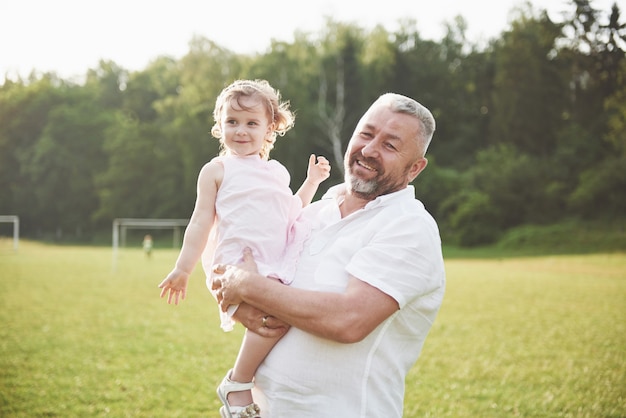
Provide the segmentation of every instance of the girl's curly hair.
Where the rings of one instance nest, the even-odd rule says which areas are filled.
[[[269,122],[274,124],[274,128],[270,136],[266,140],[259,153],[260,157],[267,160],[276,140],[277,135],[283,136],[286,132],[294,126],[295,119],[295,115],[290,109],[290,105],[288,101],[281,102],[280,92],[272,87],[266,80],[236,80],[221,92],[217,99],[213,115],[215,123],[211,130],[211,134],[216,138],[220,140],[221,148],[220,155],[226,154],[222,137],[221,120],[224,107],[235,101],[241,109],[248,110],[248,108],[242,104],[241,98],[258,98],[265,106]]]

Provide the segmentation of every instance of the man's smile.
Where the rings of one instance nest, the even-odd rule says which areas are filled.
[[[365,163],[364,161],[360,160],[356,160],[356,164],[364,168],[369,171],[377,171],[375,168]]]

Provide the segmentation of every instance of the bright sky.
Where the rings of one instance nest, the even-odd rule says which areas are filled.
[[[42,72],[53,71],[63,78],[82,77],[88,69],[97,67],[100,59],[111,60],[127,70],[142,70],[151,61],[159,56],[166,55],[177,59],[188,53],[188,44],[194,35],[202,36],[236,52],[244,53],[263,52],[269,47],[271,39],[292,42],[295,30],[315,33],[324,27],[324,17],[331,17],[336,21],[352,23],[368,29],[380,23],[390,31],[396,30],[400,18],[416,19],[418,30],[423,38],[440,40],[444,32],[444,22],[452,22],[455,16],[461,15],[468,21],[468,37],[475,42],[495,37],[508,27],[510,11],[523,0],[275,0],[0,0],[0,84],[6,75],[12,79],[17,74],[26,77],[32,69]],[[571,0],[530,0],[536,9],[546,8],[553,20],[560,21],[560,11],[572,11]],[[592,0],[592,5],[607,15],[614,1],[619,5],[623,17],[626,13],[625,0]]]

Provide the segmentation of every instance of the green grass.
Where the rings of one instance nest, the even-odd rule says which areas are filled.
[[[178,251],[158,249],[149,261],[138,248],[121,250],[113,272],[111,248],[58,246],[22,241],[17,252],[13,252],[10,240],[0,240],[0,276],[4,285],[0,297],[0,417],[217,417],[219,405],[214,389],[234,361],[242,334],[240,326],[232,334],[220,331],[216,305],[206,289],[200,267],[194,273],[187,300],[175,308],[158,298],[157,282],[170,270]],[[446,261],[448,284],[445,301],[419,360],[408,376],[404,417],[626,417],[626,253],[610,254],[479,259],[452,258]]]
[[[556,256],[494,260],[451,260],[446,263],[448,282],[446,296],[439,316],[425,345],[422,356],[408,378],[406,417],[626,417],[626,254],[600,255]]]

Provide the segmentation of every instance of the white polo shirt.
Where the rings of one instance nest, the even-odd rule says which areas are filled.
[[[417,359],[442,302],[445,286],[445,274],[439,232],[435,221],[415,197],[412,186],[391,194],[378,197],[364,208],[342,219],[339,210],[339,203],[343,200],[344,185],[332,187],[323,198],[305,208],[305,214],[313,223],[312,233],[304,248],[292,286],[299,288],[342,293],[351,275],[379,289],[396,300],[400,308],[362,341],[352,344],[343,344],[323,339],[293,328],[280,340],[257,371],[256,378],[255,401],[261,405],[263,418],[300,417],[341,417],[402,418],[405,376]]]

